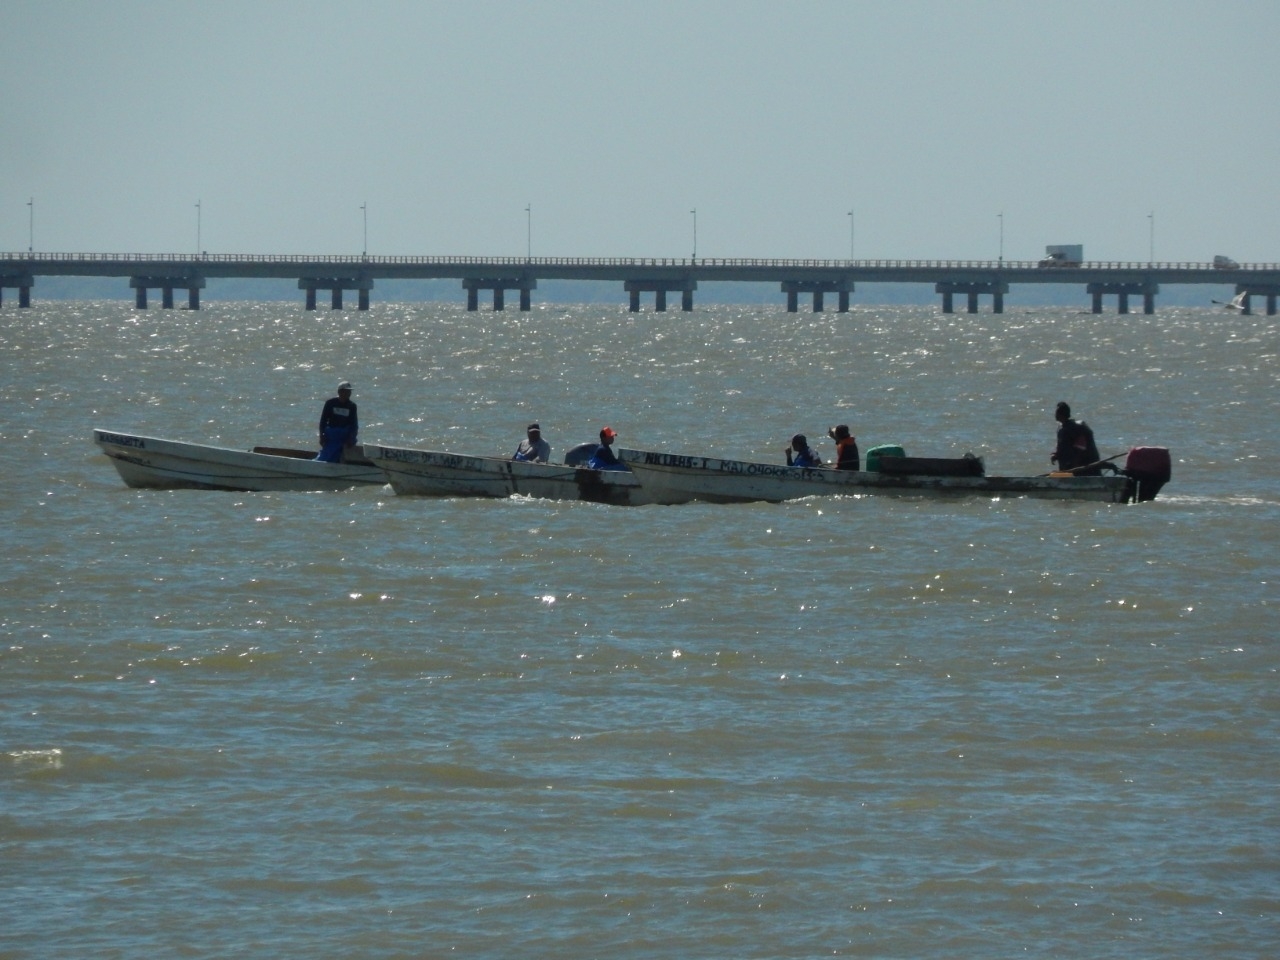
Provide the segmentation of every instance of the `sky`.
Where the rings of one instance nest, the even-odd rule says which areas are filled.
[[[1077,0],[1069,3],[902,0],[543,0],[536,2],[385,0],[0,0],[0,250],[58,252],[525,256],[876,259],[1039,259],[1048,244],[1082,243],[1089,261],[1204,261],[1220,253],[1244,262],[1280,262],[1280,59],[1280,4],[1272,0]]]

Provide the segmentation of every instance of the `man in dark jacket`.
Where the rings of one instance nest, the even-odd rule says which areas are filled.
[[[357,406],[351,399],[352,387],[350,382],[344,381],[337,387],[337,396],[326,401],[319,422],[319,435],[321,450],[316,460],[341,463],[344,449],[355,446],[358,432]]]
[[[1050,458],[1051,462],[1056,464],[1059,471],[1071,471],[1080,476],[1097,476],[1102,474],[1101,466],[1095,466],[1100,459],[1091,428],[1085,422],[1072,420],[1070,406],[1064,402],[1058,402],[1055,412],[1055,418],[1059,424],[1056,447]]]

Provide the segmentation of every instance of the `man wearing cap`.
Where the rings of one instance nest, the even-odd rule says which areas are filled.
[[[511,458],[514,461],[529,461],[543,463],[547,463],[550,456],[550,444],[541,437],[540,427],[539,423],[531,423],[527,429],[527,439],[521,441],[516,451]]]
[[[355,446],[358,430],[357,405],[351,400],[352,386],[350,382],[344,381],[337,386],[337,396],[329,399],[325,402],[319,423],[319,437],[321,450],[316,460],[337,463],[342,461],[344,449]]]
[[[611,447],[618,434],[610,427],[606,426],[600,432],[600,445],[587,463],[588,467],[595,470],[606,470],[623,471],[628,468],[621,463],[613,452]]]

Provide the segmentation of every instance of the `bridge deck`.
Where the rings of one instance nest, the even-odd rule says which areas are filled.
[[[467,291],[468,310],[478,309],[478,290],[492,290],[494,310],[504,309],[505,290],[520,290],[520,310],[531,309],[530,295],[540,280],[614,281],[624,283],[633,312],[639,309],[641,291],[653,293],[656,310],[665,310],[667,292],[680,291],[682,310],[693,309],[693,292],[700,282],[778,282],[787,297],[787,310],[795,312],[800,294],[812,294],[814,311],[822,311],[824,294],[837,293],[840,312],[849,310],[849,295],[859,283],[931,283],[942,297],[944,312],[953,312],[955,295],[967,296],[968,312],[977,312],[978,296],[991,296],[995,313],[1003,312],[1003,298],[1013,284],[1084,284],[1098,313],[1105,295],[1117,296],[1119,313],[1127,313],[1129,296],[1142,296],[1144,312],[1151,313],[1161,284],[1234,284],[1244,312],[1249,312],[1248,295],[1265,296],[1267,313],[1274,314],[1280,290],[1280,263],[1235,264],[1225,268],[1202,262],[1087,262],[1077,265],[1042,265],[1040,261],[844,260],[730,258],[632,258],[412,256],[54,253],[0,253],[0,289],[18,287],[21,307],[30,306],[30,292],[36,276],[128,277],[138,308],[147,308],[147,289],[163,289],[163,307],[173,307],[173,290],[187,288],[189,307],[199,309],[199,292],[210,278],[293,278],[306,293],[306,309],[316,309],[317,290],[330,290],[332,308],[341,309],[343,290],[357,290],[360,310],[367,310],[375,280],[458,279]]]
[[[300,278],[430,279],[507,278],[627,281],[641,279],[784,282],[796,280],[913,283],[1057,283],[1280,284],[1280,263],[1252,263],[1224,269],[1198,262],[1086,262],[1077,267],[1040,267],[1037,261],[945,260],[834,260],[759,258],[604,258],[421,256],[257,255],[219,254],[0,253],[0,276],[131,276],[229,278]]]

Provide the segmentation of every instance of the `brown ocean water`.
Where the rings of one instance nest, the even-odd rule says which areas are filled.
[[[0,957],[1023,957],[1274,957],[1280,942],[1280,690],[1277,686],[1280,587],[1280,322],[1190,308],[1123,317],[1049,308],[974,315],[860,305],[845,315],[720,306],[659,314],[599,306],[468,313],[456,304],[376,305],[368,312],[304,312],[299,304],[209,304],[203,311],[136,311],[122,303],[43,303],[0,312],[7,400],[0,424],[5,544],[0,580]],[[1060,398],[1094,426],[1104,456],[1149,443],[1171,448],[1175,476],[1157,502],[1137,505],[864,497],[768,505],[613,508],[581,503],[397,499],[388,488],[326,495],[129,491],[89,440],[94,426],[237,447],[311,442],[320,405],[340,378],[354,381],[365,440],[474,453],[508,454],[535,418],[558,455],[610,423],[630,447],[779,460],[790,434],[850,422],[862,448],[896,442],[918,456],[985,455],[989,473],[1044,473]]]

